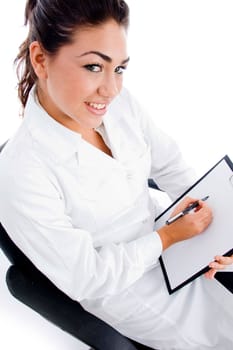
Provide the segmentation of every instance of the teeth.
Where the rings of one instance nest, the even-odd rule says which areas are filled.
[[[103,109],[107,106],[104,104],[90,103],[87,104],[94,108],[98,110]]]

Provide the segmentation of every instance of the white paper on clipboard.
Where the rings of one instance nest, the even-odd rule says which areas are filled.
[[[155,229],[163,226],[173,210],[175,205],[186,195],[196,198],[202,198],[208,195],[208,203],[213,212],[213,220],[206,230],[201,234],[190,239],[176,243],[163,252],[160,261],[168,289],[170,294],[184,286],[203,273],[208,270],[208,263],[213,260],[215,255],[228,255],[233,254],[233,165],[229,157],[225,156],[187,191],[155,220]]]

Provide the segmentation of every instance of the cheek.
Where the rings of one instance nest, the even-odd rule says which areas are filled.
[[[52,75],[48,78],[47,83],[48,91],[49,95],[53,98],[53,100],[64,105],[65,104],[70,105],[74,104],[71,102],[77,100],[78,96],[80,96],[80,85],[76,79],[69,73],[70,74],[57,73],[56,75]]]
[[[96,81],[92,79],[88,79],[84,74],[80,74],[69,72],[68,74],[60,78],[58,83],[57,86],[58,89],[62,90],[64,96],[66,96],[66,99],[70,101],[74,100],[74,102],[78,100],[86,100],[96,89]]]

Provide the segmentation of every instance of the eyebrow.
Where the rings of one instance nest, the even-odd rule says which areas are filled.
[[[90,51],[86,52],[79,56],[77,57],[82,57],[90,54],[94,54],[99,56],[104,60],[109,63],[110,63],[112,62],[112,58],[98,51]],[[128,58],[127,58],[120,63],[123,64],[124,64],[129,62],[130,58],[129,56]]]

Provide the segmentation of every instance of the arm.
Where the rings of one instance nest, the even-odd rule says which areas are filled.
[[[147,114],[136,101],[133,100],[132,105],[137,116],[140,122],[145,135],[145,139],[149,144],[151,148],[152,159],[151,176],[155,181],[159,188],[167,192],[171,199],[175,199],[191,186],[197,179],[195,173],[183,160],[179,149],[176,143],[167,135],[155,126],[154,123]],[[186,239],[195,234],[202,232],[211,220],[211,212],[207,205],[203,205],[201,210],[193,216],[188,215],[177,222],[175,226],[171,227],[163,227],[158,232],[161,238],[164,250],[172,244],[179,240]],[[216,272],[226,268],[228,270],[232,270],[233,257],[225,257],[217,256],[210,264],[211,269],[206,274],[206,278],[213,278]],[[196,225],[200,226],[196,228],[196,233],[194,233],[193,229]],[[186,206],[185,202],[181,202],[181,206]],[[176,237],[172,236],[176,231]]]
[[[73,227],[71,219],[66,213],[62,196],[52,178],[47,175],[42,166],[23,167],[17,170],[17,166],[12,167],[5,176],[1,170],[0,189],[1,198],[0,205],[1,221],[11,238],[40,271],[46,275],[56,286],[72,298],[76,300],[98,298],[117,293],[128,287],[141,277],[148,267],[155,263],[161,252],[161,243],[158,235],[152,232],[145,236],[127,243],[115,244],[108,244],[98,250],[94,248],[91,233],[78,227]]]

